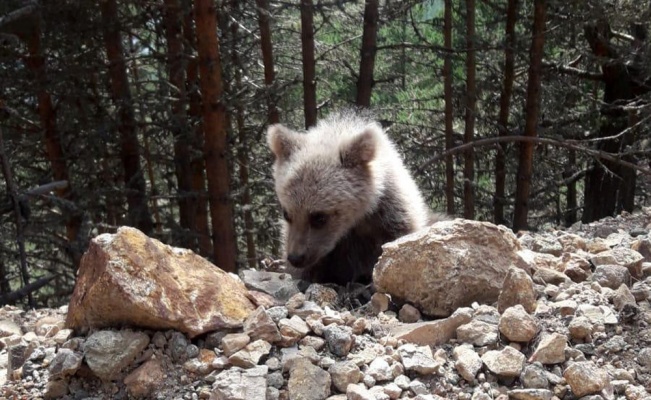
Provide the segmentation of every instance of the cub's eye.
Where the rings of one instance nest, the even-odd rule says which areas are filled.
[[[288,213],[285,209],[282,210],[283,216],[283,218],[289,223],[293,222]]]
[[[317,229],[323,228],[326,224],[328,220],[328,216],[326,213],[322,212],[314,212],[309,214],[309,223],[312,228]]]

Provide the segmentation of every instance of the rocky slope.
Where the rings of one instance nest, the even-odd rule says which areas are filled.
[[[206,281],[217,286],[206,299],[185,284],[202,266],[189,266],[186,254],[125,231],[156,255],[134,254],[127,242],[103,238],[86,261],[87,277],[82,270],[70,307],[25,311],[8,306],[0,309],[0,399],[136,399],[440,399],[651,399],[651,246],[651,208],[640,212],[556,232],[513,234],[492,225],[458,220],[429,232],[410,236],[387,247],[375,274],[380,291],[362,306],[348,292],[314,284],[301,293],[298,284],[282,273],[246,271],[241,274],[246,287],[230,276],[202,275],[193,285]],[[183,313],[173,306],[183,304]],[[442,318],[423,317],[421,313]]]

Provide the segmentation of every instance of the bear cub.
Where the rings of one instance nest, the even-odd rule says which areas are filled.
[[[268,144],[275,157],[273,172],[276,193],[283,212],[283,232],[284,250],[290,272],[295,277],[316,283],[333,283],[344,285],[350,282],[367,283],[371,281],[373,268],[381,253],[383,244],[420,229],[441,218],[430,211],[395,146],[379,124],[370,118],[356,111],[346,110],[331,115],[305,132],[295,132],[280,124],[269,126],[267,134]]]

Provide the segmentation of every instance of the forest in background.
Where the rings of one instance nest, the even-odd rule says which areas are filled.
[[[545,0],[365,0],[146,0],[3,0],[0,9],[0,304],[63,305],[72,291],[79,262],[91,238],[128,224],[168,244],[192,249],[230,272],[244,266],[259,267],[264,260],[279,256],[279,211],[273,190],[270,153],[265,142],[266,126],[277,121],[298,130],[313,125],[318,118],[342,107],[370,107],[401,150],[432,208],[452,215],[504,224],[516,230],[569,226],[649,205],[651,186],[651,48],[648,37],[651,18],[651,2],[591,0],[569,1]]]

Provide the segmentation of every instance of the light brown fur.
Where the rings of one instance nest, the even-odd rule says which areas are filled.
[[[342,284],[355,281],[366,282],[370,280],[373,267],[381,253],[382,244],[425,227],[435,218],[426,205],[415,183],[403,163],[401,156],[378,123],[351,111],[344,111],[330,116],[305,133],[294,132],[281,125],[270,125],[267,136],[268,144],[275,156],[274,170],[275,188],[286,219],[283,223],[285,254],[293,268],[294,275],[313,282],[330,282]]]

